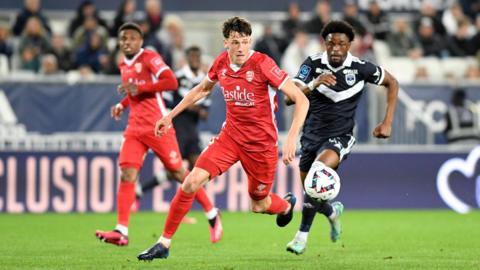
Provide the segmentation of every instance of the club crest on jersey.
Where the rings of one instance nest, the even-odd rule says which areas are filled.
[[[135,72],[137,73],[141,73],[142,69],[142,64],[140,63],[136,63],[134,66]]]
[[[221,75],[219,76],[224,77],[226,76],[227,69],[222,69],[221,71]]]
[[[355,74],[351,73],[345,75],[345,79],[346,83],[350,86],[354,85],[356,81],[356,77]]]
[[[254,77],[254,71],[247,71],[246,74],[246,78],[248,82],[252,82]]]

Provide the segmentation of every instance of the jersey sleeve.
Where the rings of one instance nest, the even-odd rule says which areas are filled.
[[[313,62],[309,56],[308,58],[304,60],[304,61],[300,67],[298,72],[296,76],[294,77],[293,81],[296,82],[300,83],[302,85],[306,85],[315,78],[314,77],[315,72]]]
[[[362,68],[364,79],[366,82],[375,84],[379,85],[383,82],[385,74],[385,70],[383,68],[372,63],[367,61],[365,61],[365,63]]]
[[[261,63],[260,64],[261,70],[263,74],[267,80],[269,84],[275,88],[280,89],[286,81],[288,78],[288,74],[277,66],[273,59],[265,55],[265,57]]]
[[[214,61],[209,70],[207,74],[207,78],[210,82],[214,82],[218,81],[218,77],[217,72],[218,72],[219,64],[221,56],[220,54]]]
[[[160,55],[156,54],[153,54],[147,58],[146,59],[145,63],[150,70],[155,76],[158,79],[161,73],[169,68],[165,63]]]

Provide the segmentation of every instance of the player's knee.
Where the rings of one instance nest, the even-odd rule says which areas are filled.
[[[128,169],[122,169],[121,173],[121,177],[120,177],[122,182],[135,182],[138,174],[138,172],[136,169],[132,169],[130,168]]]
[[[267,208],[265,204],[261,203],[253,203],[251,208],[252,212],[257,213],[262,213],[266,212]]]
[[[187,177],[183,183],[182,184],[182,190],[186,193],[191,194],[196,192],[200,189],[201,185],[201,181],[198,180],[193,177]]]

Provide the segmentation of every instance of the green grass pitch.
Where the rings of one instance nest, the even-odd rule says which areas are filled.
[[[294,236],[300,221],[300,213],[296,213],[293,222],[285,228],[276,228],[274,216],[246,213],[223,213],[224,237],[219,243],[213,245],[209,242],[208,225],[202,213],[194,212],[189,215],[197,218],[198,224],[182,224],[174,239],[169,258],[165,260],[156,260],[150,263],[136,261],[136,255],[154,243],[161,232],[166,215],[148,212],[134,214],[131,219],[130,232],[130,244],[126,247],[118,247],[103,243],[94,238],[94,229],[111,229],[116,221],[115,214],[26,214],[20,215],[0,214],[0,269],[332,269],[336,270],[345,269],[480,269],[480,211],[465,215],[459,215],[449,211],[355,211],[347,209],[342,219],[344,232],[339,243],[332,244],[328,236],[329,227],[325,217],[318,215],[312,228],[306,253],[299,256],[285,252],[285,245]]]

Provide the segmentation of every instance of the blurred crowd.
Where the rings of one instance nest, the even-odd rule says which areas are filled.
[[[0,55],[4,55],[7,59],[10,70],[31,72],[48,75],[76,71],[82,75],[95,74],[106,74],[110,75],[119,74],[117,65],[122,56],[116,43],[117,31],[122,24],[128,21],[134,21],[140,25],[144,33],[144,46],[159,52],[163,57],[166,63],[175,68],[181,67],[184,63],[183,40],[183,21],[178,17],[173,15],[165,17],[162,8],[161,0],[145,0],[144,10],[137,10],[137,0],[124,0],[119,7],[112,22],[103,19],[92,0],[85,0],[79,5],[73,18],[68,23],[68,27],[65,34],[54,33],[50,27],[48,18],[42,13],[40,0],[25,0],[23,9],[17,14],[14,25],[0,24]]]
[[[305,57],[319,51],[323,51],[323,45],[319,35],[323,26],[331,19],[343,19],[354,27],[356,35],[350,51],[358,57],[375,62],[374,46],[384,44],[389,56],[410,58],[412,62],[418,59],[431,57],[440,59],[457,58],[478,58],[474,63],[465,68],[464,79],[480,80],[480,1],[451,1],[448,9],[441,11],[436,10],[430,1],[423,1],[421,7],[417,13],[406,16],[398,15],[394,16],[382,10],[378,1],[368,1],[368,10],[361,12],[358,7],[356,1],[346,0],[342,14],[332,14],[330,0],[319,0],[313,10],[313,14],[306,20],[302,20],[301,12],[298,3],[292,2],[288,9],[288,18],[281,23],[281,35],[276,35],[272,32],[270,24],[265,26],[264,35],[256,45],[256,50],[262,51],[272,56],[290,75],[295,75]],[[417,70],[416,77],[426,76],[426,67],[422,67]]]
[[[328,0],[320,0],[308,10],[301,10],[298,3],[292,2],[288,8],[286,19],[277,23],[281,27],[274,27],[275,23],[265,24],[262,36],[255,41],[254,49],[268,54],[284,69],[293,76],[305,58],[322,50],[322,41],[319,34],[323,26],[331,19],[344,19],[354,27],[356,34],[351,50],[354,55],[375,62],[374,45],[377,40],[387,45],[391,56],[415,59],[426,57],[436,57],[442,59],[456,57],[480,58],[480,1],[452,1],[446,10],[436,10],[429,1],[423,1],[421,7],[417,13],[410,16],[394,16],[382,10],[377,1],[369,1],[368,10],[360,11],[355,1],[346,0],[341,14],[332,13],[331,4]],[[120,25],[130,20],[140,24],[145,34],[144,46],[155,50],[161,54],[167,63],[175,69],[181,68],[185,63],[184,46],[184,23],[180,17],[172,14],[165,15],[161,0],[144,0],[144,10],[137,9],[137,0],[125,0],[119,6],[112,21],[104,19],[92,1],[86,0],[79,5],[73,18],[68,22],[65,34],[53,32],[48,19],[42,11],[40,0],[25,0],[23,9],[19,11],[13,24],[0,23],[0,58],[6,59],[10,70],[46,74],[60,74],[73,71],[83,74],[118,74],[117,63],[122,56],[116,44],[117,31]],[[465,79],[480,79],[479,60],[465,70]]]

